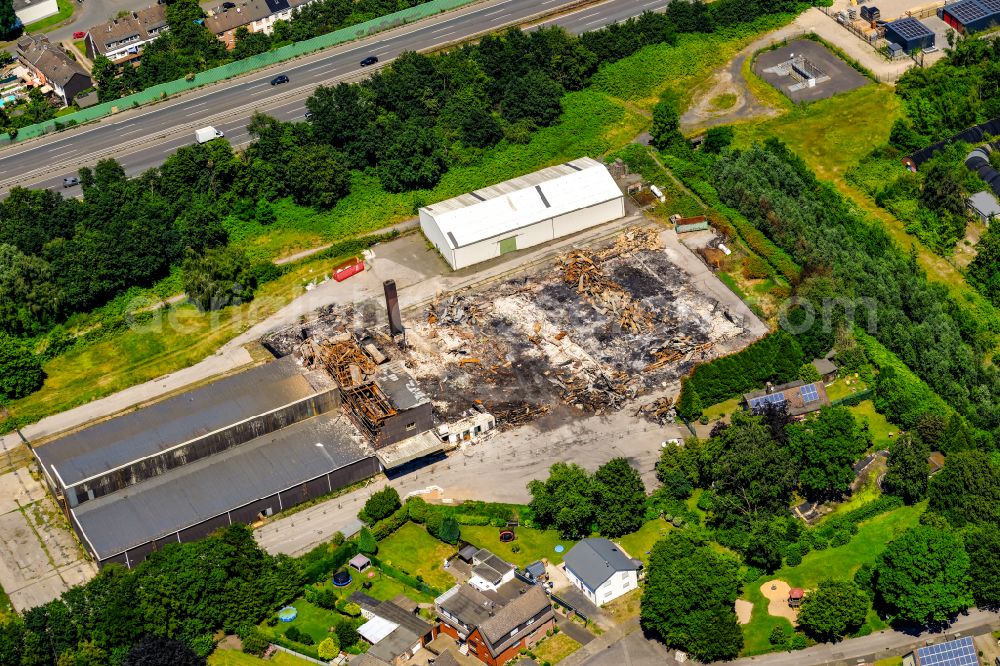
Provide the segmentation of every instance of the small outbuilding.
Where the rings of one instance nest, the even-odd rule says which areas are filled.
[[[966,202],[968,210],[980,220],[983,224],[988,224],[995,218],[1000,218],[1000,203],[994,195],[986,190],[972,195],[968,198]]]
[[[817,358],[812,361],[813,366],[819,374],[825,384],[828,385],[836,379],[838,370],[837,366],[828,358]]]
[[[905,17],[889,23],[885,27],[885,39],[890,42],[898,44],[908,53],[932,47],[935,45],[935,33],[917,19],[910,17]]]
[[[363,554],[359,553],[349,561],[349,566],[359,572],[362,572],[371,566],[371,562],[369,558]]]
[[[624,195],[605,165],[587,156],[421,208],[419,212],[421,230],[449,265],[456,270],[495,258],[507,253],[534,246],[620,218],[625,215]]]
[[[789,592],[788,603],[790,607],[795,608],[800,607],[805,595],[803,588],[792,588]]]

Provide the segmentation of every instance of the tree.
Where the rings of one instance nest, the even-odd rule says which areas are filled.
[[[39,359],[27,347],[24,343],[4,333],[0,333],[0,403],[21,398],[41,388],[45,378]]]
[[[840,495],[848,491],[854,478],[853,464],[870,445],[870,436],[867,431],[862,429],[848,409],[843,407],[823,407],[817,416],[787,427],[789,450],[799,466],[799,483],[808,496],[823,498]]]
[[[204,311],[218,310],[231,305],[238,305],[252,300],[256,286],[249,259],[243,250],[231,246],[208,250],[200,257],[190,253],[182,264],[184,288],[188,298]]]
[[[688,377],[681,378],[681,391],[676,409],[678,414],[684,419],[690,421],[696,419],[702,415],[703,408],[700,396],[693,383]]]
[[[604,536],[614,538],[637,531],[644,522],[646,495],[642,480],[638,473],[625,458],[618,457],[601,466],[594,475],[592,482],[593,501],[596,512],[598,531]]]
[[[928,459],[931,451],[922,438],[904,433],[891,447],[887,468],[882,484],[883,491],[901,498],[906,504],[911,505],[920,501],[927,495],[929,470]]]
[[[263,655],[269,646],[269,641],[259,628],[251,624],[246,624],[237,632],[241,641],[243,652],[257,656]]]
[[[549,471],[549,478],[544,482],[537,480],[530,481],[527,486],[532,498],[530,506],[540,527],[558,529],[564,538],[580,539],[589,535],[594,521],[595,509],[592,500],[591,479],[585,470],[574,463],[560,463],[553,464]]]
[[[710,154],[717,154],[723,152],[721,151],[730,146],[734,138],[734,129],[730,126],[720,126],[709,128],[701,145],[701,150]]]
[[[946,621],[955,614],[972,605],[974,601],[968,589],[970,560],[961,540],[953,533],[927,526],[918,526],[908,530],[901,536],[890,543],[879,559],[877,567],[876,590],[878,597],[895,619],[923,624]]]
[[[995,607],[1000,604],[1000,535],[1000,531],[992,527],[984,525],[966,530],[964,536],[965,547],[970,559],[969,575],[970,579],[970,590],[977,605],[981,607]]]
[[[1000,226],[992,223],[985,231],[976,245],[976,256],[968,267],[967,274],[969,282],[981,293],[994,304],[1000,304],[1000,260]]]
[[[371,524],[388,517],[401,507],[400,497],[396,489],[390,486],[387,486],[372,495],[366,502],[362,510],[359,514],[359,518],[365,522]]]
[[[14,9],[12,0],[0,0],[0,35],[5,40],[10,40],[16,38],[22,30],[21,23],[16,14]]]
[[[358,537],[358,548],[360,552],[369,555],[373,555],[377,553],[378,549],[378,545],[370,529],[363,527]]]
[[[455,518],[451,516],[447,516],[442,521],[438,536],[443,542],[455,545],[457,543],[461,535],[459,524]]]
[[[952,526],[959,528],[967,524],[977,524],[988,523],[1000,527],[1000,469],[987,454],[979,451],[961,451],[948,456],[943,469],[931,479],[928,492],[929,508],[945,517]]]
[[[338,641],[341,646],[346,649],[356,644],[360,638],[359,634],[351,622],[345,619],[338,622],[335,626],[335,630]]]
[[[868,597],[854,582],[827,580],[820,583],[816,589],[805,596],[798,617],[798,623],[810,636],[819,641],[827,642],[839,640],[861,627],[865,620],[870,604]]]
[[[684,138],[680,131],[680,118],[678,108],[679,103],[676,94],[669,88],[661,97],[659,102],[655,106],[653,110],[653,122],[650,130],[651,142],[654,147],[659,150],[664,150],[684,143]]]
[[[321,145],[308,145],[294,152],[288,163],[287,172],[287,183],[294,200],[299,204],[323,210],[331,208],[350,191],[349,170],[344,166],[342,156],[329,146]]]
[[[561,99],[565,92],[561,86],[540,70],[534,70],[525,76],[511,79],[504,92],[500,107],[501,116],[512,124],[527,121],[539,126],[547,126],[556,121],[562,112]]]
[[[183,642],[156,636],[148,635],[142,639],[131,648],[120,666],[205,666],[206,660],[200,657]]]
[[[749,537],[745,551],[745,560],[748,565],[762,569],[770,573],[780,568],[782,561],[782,553],[785,542],[785,526],[782,520],[773,519],[756,521],[751,525]]]
[[[377,173],[384,188],[390,192],[401,192],[434,187],[447,169],[446,156],[436,129],[425,124],[418,118],[405,121],[390,117],[383,123],[382,136],[378,153]]]
[[[653,546],[641,602],[641,618],[643,627],[657,633],[668,646],[680,649],[705,662],[736,657],[743,645],[743,639],[733,607],[740,590],[737,566],[733,560],[699,544],[684,532],[673,532]]]
[[[319,658],[325,661],[329,661],[335,658],[339,654],[340,650],[338,645],[332,636],[328,636],[319,643],[317,650]]]

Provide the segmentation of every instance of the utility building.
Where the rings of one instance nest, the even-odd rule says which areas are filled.
[[[590,228],[625,216],[624,195],[605,166],[594,159],[586,157],[551,167],[425,207],[419,210],[421,230],[452,267],[456,270]]]
[[[935,46],[935,33],[917,19],[910,17],[905,17],[889,23],[885,27],[885,39],[902,47],[905,52],[910,53]]]
[[[960,1],[943,7],[939,11],[940,18],[961,34],[967,34],[987,30],[1000,25],[1000,0],[960,0]]]

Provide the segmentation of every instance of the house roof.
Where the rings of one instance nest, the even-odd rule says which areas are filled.
[[[475,555],[473,559],[474,565],[472,570],[473,574],[477,575],[495,585],[499,584],[503,577],[508,573],[517,567],[500,558],[487,549],[481,549]]]
[[[368,450],[359,440],[357,432],[344,415],[338,412],[329,412],[300,422],[225,451],[173,469],[135,485],[81,504],[70,511],[97,555],[102,559],[193,525],[260,498],[264,498],[368,457]]]
[[[480,241],[497,237],[553,217],[622,197],[622,192],[605,166],[592,158],[584,157],[576,160],[544,169],[425,207],[421,211],[431,216],[452,249],[463,247]]]
[[[486,639],[490,642],[494,649],[500,648],[504,639],[511,637],[511,633],[532,618],[547,609],[551,609],[551,603],[540,586],[528,586],[524,592],[506,604],[485,621],[480,624],[479,628]]]
[[[71,58],[59,47],[50,43],[46,36],[22,35],[17,41],[17,48],[19,55],[47,79],[60,87],[64,87],[74,76],[83,76],[89,80],[90,76],[78,63]]]
[[[592,590],[596,590],[616,573],[639,570],[640,566],[636,561],[630,558],[615,544],[608,539],[598,538],[587,538],[577,543],[564,557],[564,562],[577,578],[584,582],[586,586]]]
[[[399,361],[379,365],[374,374],[376,383],[397,410],[404,411],[418,406],[429,401],[427,394],[423,392],[414,378]]]
[[[545,574],[546,570],[544,563],[540,561],[535,562],[531,563],[525,567],[526,572],[533,576],[537,578],[538,577]]]
[[[418,611],[419,607],[418,603],[405,595],[401,593],[394,597],[390,602],[409,613],[414,614]]]
[[[817,358],[812,361],[813,366],[822,377],[828,374],[835,373],[838,369],[836,365],[833,362],[826,358]]]
[[[798,380],[788,383],[744,394],[743,400],[751,410],[760,410],[770,404],[777,405],[785,405],[789,415],[795,416],[814,411],[822,406],[830,404],[823,381],[808,383]]]
[[[98,52],[104,54],[127,43],[133,43],[140,44],[156,38],[160,32],[168,28],[165,5],[157,4],[131,12],[120,18],[116,17],[105,22],[91,27],[89,33]]]
[[[804,590],[801,588],[792,588],[789,592],[789,599],[802,599],[804,596]]]
[[[384,639],[397,629],[399,625],[385,618],[376,616],[358,627],[357,631],[365,640],[374,645],[378,643]]]
[[[368,653],[362,653],[351,658],[349,662],[350,666],[390,666],[390,662],[386,661]]]
[[[380,617],[405,628],[418,637],[424,636],[432,631],[433,626],[413,612],[391,601],[384,601],[370,611],[377,617]]]
[[[394,630],[380,640],[368,650],[369,653],[379,658],[389,662],[393,662],[401,655],[407,652],[420,640],[420,636],[415,634],[404,627],[398,626]]]
[[[917,648],[916,653],[916,663],[920,666],[978,666],[980,662],[977,655],[977,650],[971,635],[939,644]]]
[[[471,544],[467,544],[459,550],[459,557],[467,561],[471,561],[479,551],[479,548]]]
[[[383,602],[360,591],[354,591],[348,598],[349,601],[354,603],[363,609],[368,611],[372,611]]]
[[[307,3],[311,0],[236,0],[234,8],[225,8],[220,4],[207,12],[205,24],[208,29],[217,35],[268,17],[272,15]]]

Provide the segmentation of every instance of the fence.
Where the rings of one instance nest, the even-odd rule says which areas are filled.
[[[273,647],[277,650],[290,655],[296,658],[316,664],[320,666],[328,666],[330,662],[326,662],[319,660],[282,646],[272,643]]]
[[[852,406],[856,405],[872,396],[874,393],[873,389],[868,389],[831,401],[831,406]]]
[[[8,134],[0,134],[0,144],[36,137],[65,127],[89,122],[131,108],[170,97],[179,93],[228,79],[321,50],[359,39],[443,12],[459,8],[478,0],[429,0],[423,4],[335,31],[198,73],[190,77],[156,85],[141,91],[113,101],[101,103],[80,111],[20,129],[14,139]]]

